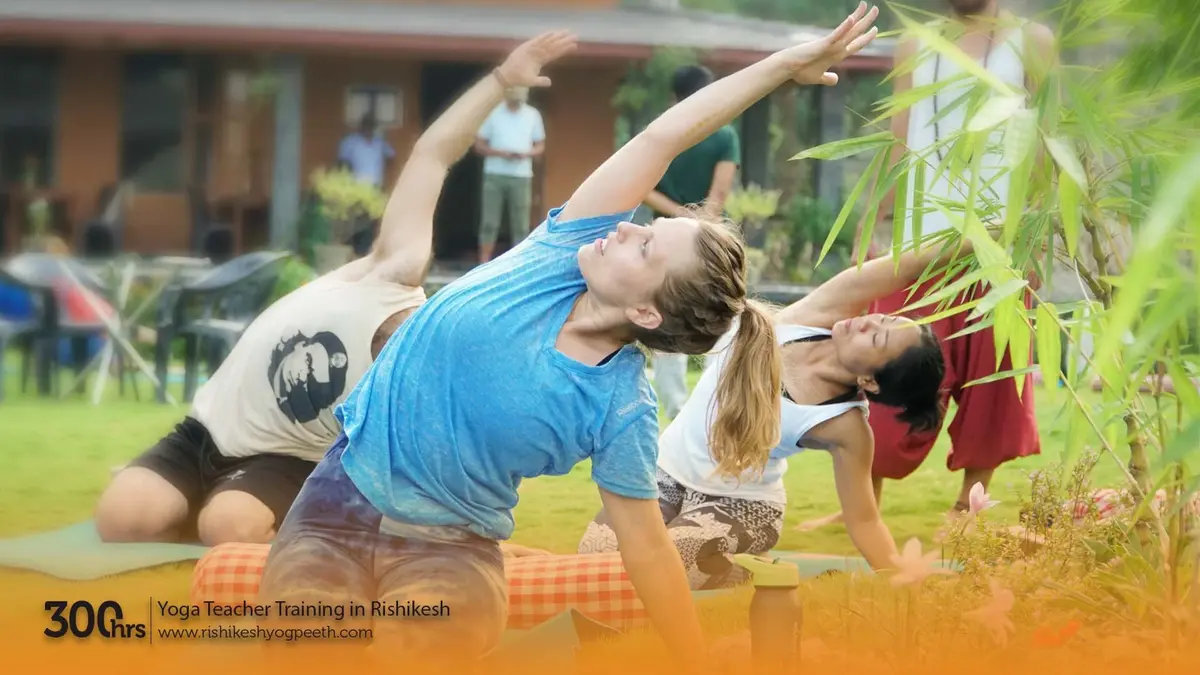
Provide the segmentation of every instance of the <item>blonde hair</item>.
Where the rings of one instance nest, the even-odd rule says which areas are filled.
[[[769,309],[747,298],[745,246],[731,224],[696,216],[700,229],[696,239],[697,265],[690,271],[667,276],[653,301],[662,314],[662,322],[654,331],[634,327],[634,337],[648,348],[662,352],[695,355],[709,353],[721,337],[729,331],[736,317],[741,319],[731,345],[730,355],[716,388],[717,417],[709,427],[709,445],[720,475],[740,476],[748,469],[761,471],[780,437],[781,358]]]

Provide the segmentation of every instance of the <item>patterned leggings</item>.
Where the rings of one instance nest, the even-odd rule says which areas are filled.
[[[736,586],[747,579],[746,572],[732,560],[737,553],[763,554],[775,546],[781,535],[784,509],[781,505],[769,502],[706,495],[684,487],[660,469],[657,475],[660,508],[669,533],[681,555],[692,590],[707,590]],[[617,539],[602,509],[584,533],[578,549],[580,554],[618,551]]]

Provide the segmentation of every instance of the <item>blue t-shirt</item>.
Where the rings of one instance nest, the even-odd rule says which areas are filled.
[[[575,302],[586,287],[576,258],[579,247],[609,233],[632,212],[557,223],[560,206],[518,246],[489,263],[479,266],[437,292],[397,330],[337,413],[349,442],[342,461],[347,474],[367,499],[388,519],[422,525],[460,525],[491,539],[508,539],[514,527],[511,511],[518,502],[517,490],[522,478],[565,474],[585,458],[592,458],[592,479],[603,489],[629,498],[657,498],[655,475],[658,444],[657,400],[645,374],[645,356],[629,344],[600,366],[588,366],[557,351],[556,340]]]

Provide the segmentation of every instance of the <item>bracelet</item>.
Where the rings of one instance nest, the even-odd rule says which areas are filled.
[[[492,69],[492,74],[505,89],[511,88],[511,85],[501,73],[499,67],[497,67]]]

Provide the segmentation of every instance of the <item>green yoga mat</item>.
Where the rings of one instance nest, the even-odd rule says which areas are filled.
[[[89,521],[48,532],[0,540],[0,566],[38,572],[62,579],[75,581],[88,580],[161,565],[199,559],[209,548],[200,545],[165,543],[109,543],[101,541],[93,521]]]

